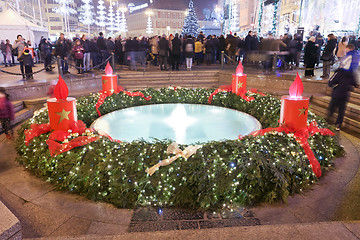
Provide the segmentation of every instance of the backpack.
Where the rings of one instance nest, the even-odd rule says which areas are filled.
[[[18,56],[18,48],[14,48],[13,50],[12,48],[12,55],[17,56]]]

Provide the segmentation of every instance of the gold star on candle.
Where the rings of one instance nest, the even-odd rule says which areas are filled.
[[[237,86],[238,88],[242,88],[243,86],[243,82],[239,82]]]
[[[102,80],[103,84],[106,84],[108,80]]]
[[[60,116],[60,119],[58,124],[59,124],[65,119],[70,120],[69,117],[70,112],[71,114],[71,110],[69,111],[65,111],[65,109],[64,109],[60,112],[56,112],[56,114]]]
[[[299,118],[302,114],[305,115],[306,115],[306,111],[309,109],[304,107],[301,109],[297,109],[300,111]]]

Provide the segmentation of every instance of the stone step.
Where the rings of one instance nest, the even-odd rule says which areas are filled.
[[[24,108],[24,104],[23,101],[16,101],[12,102],[12,103],[14,110],[15,113],[18,112]]]
[[[341,128],[348,132],[360,134],[360,121],[357,121],[346,116],[345,115],[344,120]],[[311,111],[320,116],[325,117],[326,117],[327,113],[327,109],[325,109],[321,107],[316,105],[312,105],[311,107]],[[334,123],[338,115],[336,112],[333,116],[332,120]]]
[[[352,119],[356,121],[360,121],[360,106],[357,104],[356,104],[349,102],[347,105],[345,113],[345,116]],[[312,104],[322,108],[325,110],[325,114],[327,110],[328,109],[331,98],[330,96],[324,96],[322,97],[313,97],[311,101]]]
[[[15,126],[19,124],[32,117],[33,115],[33,109],[29,108],[23,108],[23,109],[15,113],[15,118],[11,123],[12,126]],[[3,132],[3,129],[1,125],[0,128],[0,132]]]

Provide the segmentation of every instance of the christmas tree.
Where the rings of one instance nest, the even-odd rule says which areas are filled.
[[[64,18],[65,32],[69,32],[70,31],[69,26],[68,17],[70,14],[74,14],[77,12],[69,5],[74,4],[74,0],[55,0],[55,2],[59,4],[59,7],[55,8],[55,12],[63,16]]]
[[[125,9],[122,9],[121,12],[122,12],[121,21],[121,28],[120,32],[122,33],[126,33],[128,31],[127,29],[127,25],[125,15]]]
[[[199,32],[200,27],[199,25],[197,16],[193,5],[193,1],[191,0],[190,1],[189,6],[188,13],[184,20],[184,24],[182,30],[182,34],[185,35],[197,36]]]
[[[115,25],[115,29],[117,32],[121,32],[121,14],[119,9],[116,10]]]
[[[111,31],[110,35],[112,35],[114,30],[115,30],[115,15],[113,9],[113,7],[110,3],[109,9],[107,27],[108,25],[107,29]]]
[[[94,15],[93,11],[92,0],[82,0],[83,5],[82,6],[83,12],[81,12],[79,21],[88,26],[88,35],[90,35],[90,25],[94,23]]]
[[[153,32],[152,22],[151,17],[152,12],[148,11],[150,12],[147,12],[148,17],[147,21],[147,25],[146,32],[148,34],[152,34]]]
[[[96,17],[98,21],[95,23],[102,28],[103,31],[106,24],[106,18],[105,13],[106,15],[105,9],[104,2],[103,0],[99,0],[98,3],[98,8],[97,6],[98,11],[97,12],[98,16]]]

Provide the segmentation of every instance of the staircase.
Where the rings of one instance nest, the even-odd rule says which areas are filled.
[[[360,89],[356,88],[351,92],[351,96],[346,109],[344,120],[342,127],[343,129],[348,131],[354,133],[360,134]],[[313,96],[311,100],[311,110],[315,113],[321,116],[326,117],[329,105],[331,98],[331,94],[332,88],[327,88],[325,96]],[[336,112],[331,120],[334,123],[338,116]]]
[[[29,107],[26,107],[24,102],[22,101],[15,101],[13,102],[12,102],[15,114],[15,119],[11,122],[12,126],[15,126],[20,123],[32,117],[33,115],[33,108]],[[1,125],[0,126],[0,133],[3,133],[3,129]]]

